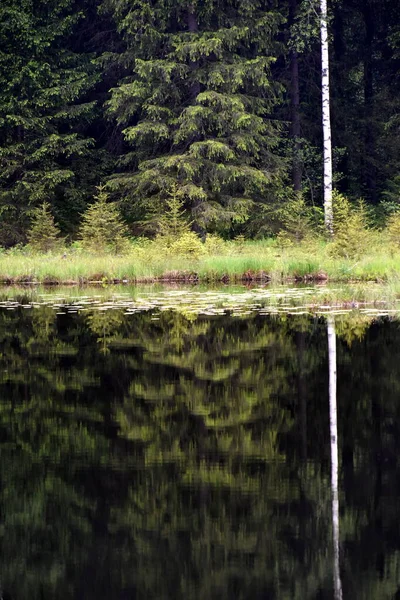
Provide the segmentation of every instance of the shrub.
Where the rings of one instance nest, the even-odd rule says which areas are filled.
[[[315,229],[315,220],[314,209],[306,204],[304,198],[300,195],[296,195],[295,197],[287,201],[277,212],[276,216],[281,224],[281,230],[278,235],[280,244],[289,245],[294,242],[300,242],[310,236]]]
[[[203,245],[206,253],[210,255],[216,254],[218,255],[226,249],[226,243],[221,237],[216,234],[208,234]]]
[[[183,207],[184,201],[179,195],[177,186],[174,186],[169,194],[169,196],[166,200],[166,209],[164,214],[160,216],[158,223],[159,231],[159,236],[163,237],[166,243],[175,241],[181,236],[190,233],[190,225],[185,217],[185,211]]]
[[[200,239],[194,232],[189,231],[182,234],[174,241],[169,245],[169,252],[172,254],[188,257],[194,258],[198,258],[205,253],[205,249],[203,244]]]
[[[396,212],[391,215],[388,219],[386,229],[388,236],[390,242],[395,246],[400,247],[400,213]]]
[[[94,253],[102,253],[106,252],[119,253],[127,252],[129,248],[128,235],[128,229],[125,223],[123,222],[116,204],[107,203],[108,195],[104,190],[104,186],[98,186],[98,194],[95,198],[96,202],[89,207],[84,214],[82,220],[79,237],[83,248]]]
[[[188,257],[196,258],[205,253],[204,246],[199,237],[190,228],[190,223],[186,220],[183,206],[184,202],[180,196],[178,187],[175,185],[166,200],[166,209],[164,214],[158,218],[159,232],[153,245],[162,254],[176,255]]]
[[[50,207],[50,203],[44,202],[40,207],[33,209],[32,216],[31,226],[27,234],[28,240],[31,249],[38,252],[48,252],[57,250],[61,247],[63,240],[59,237],[60,231],[56,225]]]
[[[353,208],[349,200],[345,196],[341,194],[336,191],[333,191],[332,202],[333,200],[333,218],[334,234],[338,233],[346,224],[348,219],[352,216]]]
[[[294,243],[293,238],[287,231],[283,230],[279,231],[275,239],[276,241],[277,247],[281,249],[288,248],[292,247]]]
[[[368,229],[368,216],[366,207],[364,201],[359,201],[358,205],[352,206],[347,198],[338,193],[334,193],[333,202],[334,228],[334,239],[329,245],[329,253],[333,256],[337,256],[349,258],[357,258],[364,254],[366,249],[369,245],[371,233]]]

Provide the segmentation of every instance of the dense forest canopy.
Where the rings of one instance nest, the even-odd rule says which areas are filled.
[[[25,243],[33,210],[47,202],[63,235],[76,236],[83,211],[92,203],[98,186],[105,185],[111,202],[116,202],[133,235],[153,233],[173,189],[178,194],[195,231],[216,231],[225,235],[267,235],[274,232],[274,213],[301,192],[307,203],[322,207],[322,150],[319,19],[318,4],[315,0],[81,0],[2,0],[0,14],[0,246]],[[395,3],[389,0],[332,0],[329,4],[332,123],[335,187],[351,199],[363,198],[370,206],[394,210],[400,203],[400,16]]]

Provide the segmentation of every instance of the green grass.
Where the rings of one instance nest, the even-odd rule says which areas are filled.
[[[270,280],[275,283],[297,281],[328,280],[332,282],[371,281],[396,283],[400,281],[400,250],[374,242],[365,249],[365,254],[355,258],[335,257],[329,244],[321,240],[281,248],[274,240],[239,242],[226,242],[214,239],[199,248],[195,256],[190,253],[178,255],[172,253],[158,242],[144,242],[132,244],[130,252],[124,256],[102,255],[90,255],[78,249],[66,249],[66,256],[59,254],[33,254],[24,249],[0,252],[0,281],[4,283],[18,283],[23,282],[57,284],[65,283],[112,282],[141,282],[162,280],[218,282],[259,281]]]

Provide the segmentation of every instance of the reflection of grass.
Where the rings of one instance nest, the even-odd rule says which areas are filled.
[[[357,259],[333,257],[327,243],[320,241],[296,246],[280,247],[273,241],[227,242],[219,241],[218,246],[204,244],[204,251],[196,256],[174,255],[155,242],[149,242],[132,244],[130,253],[122,256],[104,255],[89,255],[80,251],[67,249],[66,255],[40,255],[28,254],[24,250],[0,253],[0,280],[4,282],[83,283],[93,281],[107,283],[119,281],[140,282],[160,280],[169,281],[194,281],[201,280],[206,282],[231,281],[260,281],[271,280],[276,283],[291,280],[321,280],[328,279],[332,281],[386,281],[395,282],[399,280],[400,250],[388,250],[382,247],[366,248],[365,255]]]

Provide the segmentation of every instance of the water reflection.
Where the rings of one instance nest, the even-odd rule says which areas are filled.
[[[307,316],[230,315],[196,315],[168,310],[126,314],[125,309],[100,312],[91,309],[61,314],[51,306],[0,310],[0,577],[5,597],[40,599],[255,598],[327,600],[332,598],[332,559],[334,555],[336,600],[343,584],[344,597],[371,600],[396,597],[400,567],[398,457],[400,453],[399,361],[400,331],[396,322],[355,319],[354,326],[339,315],[330,325],[330,348],[337,336],[336,360],[329,359],[326,320]],[[331,433],[332,451],[326,440],[330,415],[328,365],[340,367],[337,420],[341,436],[343,487],[341,491],[341,585],[339,563],[338,432]],[[327,531],[331,531],[333,518],[334,553],[327,543]]]
[[[329,371],[329,407],[330,429],[331,467],[332,520],[333,542],[334,567],[333,572],[335,600],[342,600],[342,588],[340,570],[340,530],[339,496],[338,473],[339,468],[338,459],[338,442],[337,419],[337,356],[336,337],[335,320],[334,316],[327,316],[328,349]]]

